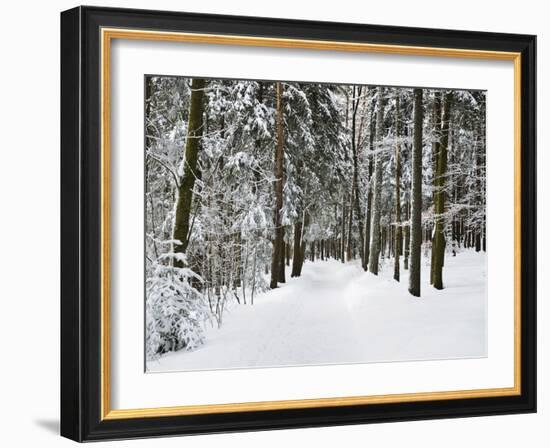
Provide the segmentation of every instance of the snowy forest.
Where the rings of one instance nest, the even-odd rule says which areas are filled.
[[[267,366],[486,356],[485,277],[486,273],[485,140],[486,92],[477,91],[273,81],[212,79],[160,76],[145,76],[145,193],[146,355],[148,371]]]

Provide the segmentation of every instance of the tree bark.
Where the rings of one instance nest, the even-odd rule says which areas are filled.
[[[242,247],[241,233],[239,231],[235,237],[234,246],[235,273],[234,287],[237,288],[241,286],[242,280],[243,270],[241,257]],[[248,260],[245,258],[245,262]]]
[[[372,177],[373,177],[374,167],[373,159],[375,131],[376,127],[375,103],[374,99],[372,99],[369,110],[370,125],[369,126],[369,149],[370,153],[368,164],[369,186],[367,196],[367,207],[365,221],[364,252],[364,256],[362,266],[366,272],[368,269],[370,254],[371,228],[372,193],[374,183]]]
[[[352,116],[352,123],[351,121],[352,133],[351,139],[352,147],[353,175],[352,190],[352,197],[353,205],[352,210],[350,210],[350,226],[349,239],[351,242],[351,219],[353,215],[353,206],[355,209],[356,220],[358,227],[360,244],[359,245],[359,254],[363,264],[364,256],[364,238],[362,213],[360,204],[359,185],[358,150],[356,124],[357,115],[360,103],[360,98],[356,98],[356,96],[361,96],[362,91],[361,87],[357,88],[353,87]]]
[[[422,134],[423,130],[423,93],[422,89],[414,89],[414,139],[412,155],[412,199],[411,222],[411,247],[410,260],[409,291],[413,296],[420,297],[421,293],[421,259],[422,225],[421,219],[422,207],[422,154],[423,138]]]
[[[275,237],[273,241],[273,245],[270,288],[276,288],[280,274],[279,266],[281,258],[281,252],[283,249],[284,230],[282,226],[281,216],[283,205],[283,182],[284,146],[284,122],[282,102],[282,87],[280,82],[276,82],[276,114],[277,118],[276,123],[277,138],[274,163],[274,174],[275,178],[274,185],[274,221]]]
[[[410,226],[409,222],[410,216],[410,202],[407,198],[406,202],[405,211],[406,214],[405,219],[407,223],[404,228],[404,270],[409,270],[409,264],[410,242]]]
[[[178,196],[176,205],[173,240],[179,241],[173,245],[173,253],[185,254],[189,241],[189,221],[193,198],[193,190],[197,174],[196,170],[201,138],[203,129],[204,97],[205,80],[195,78],[192,82],[192,91],[190,100],[188,130],[184,158],[183,175],[178,190]],[[177,267],[184,267],[183,260],[175,260],[173,264]]]
[[[435,222],[434,236],[433,240],[432,249],[434,254],[433,259],[433,286],[437,289],[443,289],[443,283],[442,274],[446,242],[444,233],[445,225],[444,215],[445,211],[446,194],[445,189],[446,183],[447,161],[447,155],[449,138],[450,116],[452,100],[452,92],[447,92],[444,97],[442,127],[441,130],[441,140],[437,157],[437,168],[435,180],[435,187],[434,208],[435,214],[434,218]]]
[[[292,268],[291,277],[298,277],[301,275],[301,271],[303,262],[303,258],[302,253],[303,253],[302,246],[302,230],[303,226],[302,222],[298,222],[294,224],[294,234],[293,251]]]
[[[374,172],[374,186],[372,210],[372,221],[371,225],[372,231],[370,248],[369,271],[375,275],[378,275],[379,261],[379,256],[381,248],[380,234],[381,200],[383,159],[383,155],[381,151],[382,147],[382,143],[384,126],[384,97],[383,99],[384,92],[383,87],[378,87],[378,106],[377,115],[376,138],[376,148]]]
[[[396,95],[396,136],[397,142],[395,152],[395,231],[394,254],[394,278],[396,281],[400,281],[400,259],[402,238],[401,215],[401,194],[400,190],[401,174],[401,150],[400,146],[401,128],[400,99],[399,92]]]
[[[282,245],[280,253],[280,260],[279,267],[278,282],[282,283],[286,283],[285,272],[285,253],[287,249],[287,245],[284,240],[284,226],[283,229],[283,238]]]
[[[435,208],[437,185],[437,176],[439,156],[441,132],[441,98],[439,92],[435,91],[432,108],[432,163],[434,176],[433,177],[433,187],[432,200],[434,204],[434,222],[435,220]],[[432,247],[430,269],[430,284],[434,285],[435,271],[435,258],[436,250],[435,246],[436,242],[432,242]]]
[[[151,125],[151,105],[152,97],[154,92],[153,77],[147,76],[145,80],[145,99],[146,109],[145,114],[146,120],[145,124],[146,136],[145,135],[146,149],[151,151],[152,147],[153,139],[151,134],[155,131],[155,127]]]
[[[353,245],[352,236],[353,211],[354,181],[352,181],[351,191],[350,196],[349,211],[348,226],[347,241],[346,260],[351,262],[352,256],[352,243]]]
[[[286,266],[290,266],[290,257],[291,247],[290,243],[287,243],[285,245],[285,250],[286,262],[285,264]],[[290,242],[290,238],[288,238],[289,242]]]
[[[342,211],[341,234],[341,245],[340,243],[341,249],[340,247],[341,253],[341,262],[344,263],[345,261],[345,255],[346,227],[346,193],[343,194],[342,203]]]

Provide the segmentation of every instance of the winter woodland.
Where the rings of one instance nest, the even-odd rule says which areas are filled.
[[[156,76],[145,78],[145,188],[146,354],[148,371],[253,367],[486,356],[486,320],[485,91],[475,91],[263,81],[207,79]]]

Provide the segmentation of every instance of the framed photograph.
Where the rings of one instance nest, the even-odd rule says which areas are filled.
[[[79,7],[61,13],[62,326],[61,331],[61,434],[79,441],[536,412],[536,97],[535,36],[88,7]]]

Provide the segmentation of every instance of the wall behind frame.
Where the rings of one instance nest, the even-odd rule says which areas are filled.
[[[59,38],[59,12],[80,4],[73,1],[55,0],[48,2],[10,2],[3,8],[5,20],[1,29],[2,56],[0,116],[2,154],[0,166],[1,217],[0,222],[0,289],[2,322],[0,332],[2,366],[0,374],[3,405],[0,409],[0,417],[6,422],[1,437],[4,444],[39,443],[42,447],[75,445],[58,436],[59,394]],[[546,50],[550,28],[544,3],[533,0],[499,2],[498,10],[493,3],[465,0],[459,4],[428,0],[359,3],[353,0],[334,2],[301,2],[282,0],[275,2],[204,0],[200,2],[125,0],[88,0],[88,5],[177,10],[196,12],[427,27],[538,34],[538,149],[538,227],[542,230],[549,221],[550,204],[543,204],[550,185],[550,176],[544,174],[550,167],[550,157],[543,152],[545,133],[543,124],[550,121],[550,114],[543,106],[550,103],[550,94],[544,83],[550,56]],[[550,314],[541,299],[550,293],[550,269],[544,255],[550,251],[550,237],[539,231],[539,413],[532,415],[413,422],[329,428],[203,436],[98,444],[94,446],[176,447],[184,443],[189,447],[223,446],[227,448],[314,445],[321,447],[350,445],[432,447],[496,446],[501,447],[542,446],[550,434],[550,392],[544,380],[546,361],[543,357],[543,347],[550,346],[550,337],[541,324],[541,320],[550,321]]]

